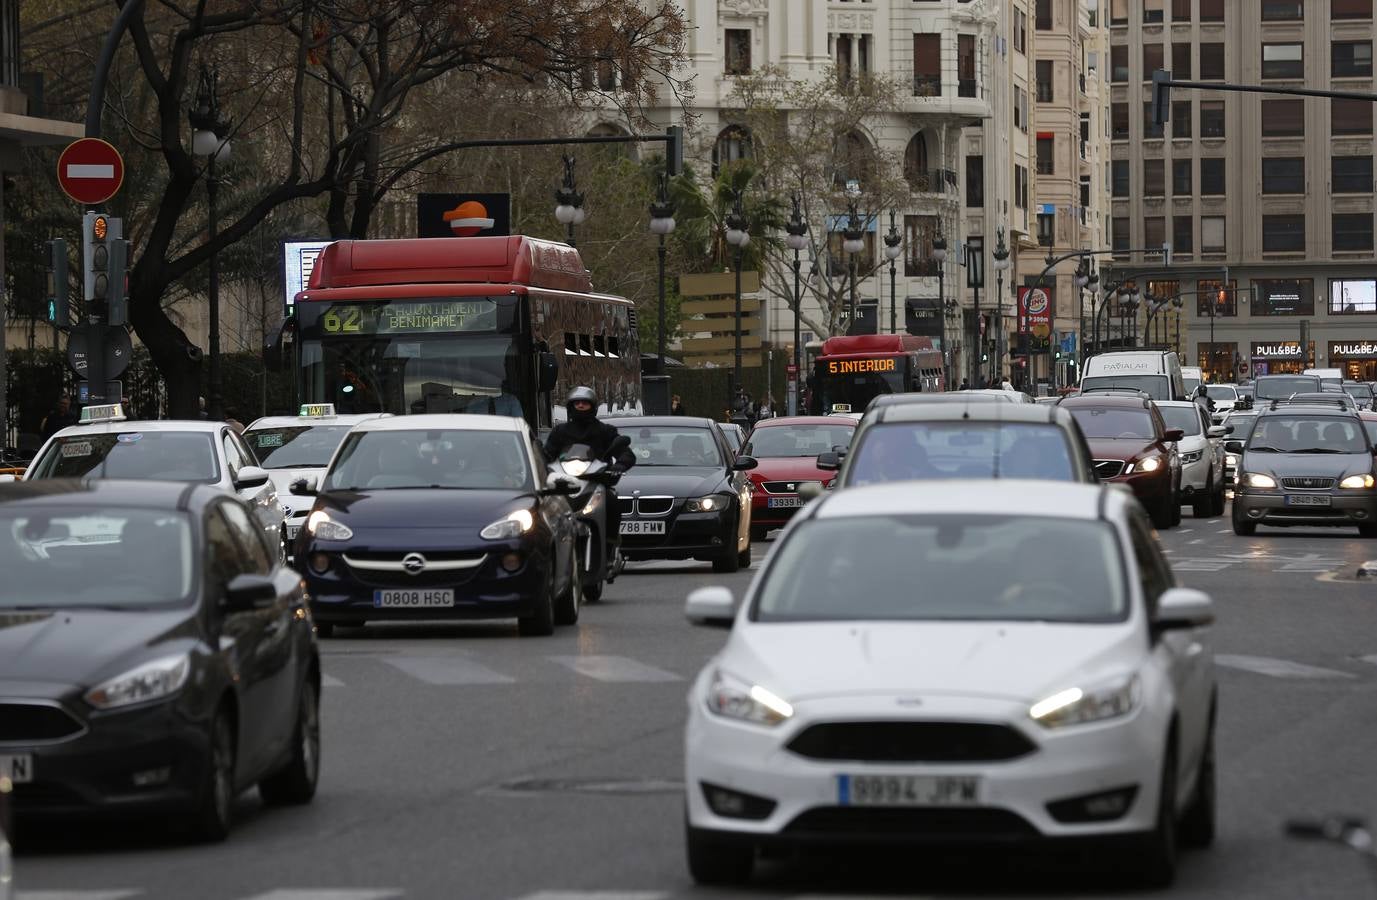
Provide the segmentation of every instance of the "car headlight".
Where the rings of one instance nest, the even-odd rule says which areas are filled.
[[[1141,693],[1140,678],[1135,674],[1112,683],[1092,688],[1073,687],[1056,693],[1032,705],[1029,710],[1029,716],[1046,729],[1095,722],[1126,715],[1138,705]]]
[[[490,524],[481,530],[480,537],[489,540],[501,540],[515,538],[531,530],[534,525],[534,517],[531,511],[527,509],[519,509],[509,513],[506,517]]]
[[[590,464],[587,460],[577,459],[571,459],[560,462],[561,467],[566,474],[576,477],[582,476],[587,470]]]
[[[1138,461],[1130,463],[1125,467],[1124,474],[1130,474],[1136,472],[1152,472],[1156,471],[1162,467],[1162,460],[1160,456],[1152,456]]]
[[[190,654],[183,654],[152,660],[98,685],[86,693],[85,700],[93,707],[106,710],[165,698],[180,690],[186,683],[190,670]]]
[[[1244,477],[1244,483],[1249,487],[1265,489],[1276,488],[1277,484],[1274,478],[1268,475],[1260,473],[1247,473]]]
[[[1202,457],[1203,451],[1198,450],[1196,451],[1192,451],[1182,454],[1181,459],[1182,463],[1185,464],[1193,463],[1199,461]]]
[[[587,502],[581,509],[579,514],[583,516],[593,515],[603,504],[606,491],[594,491]]]
[[[770,726],[775,726],[791,717],[793,713],[792,705],[762,686],[748,684],[717,669],[713,675],[706,698],[706,704],[709,710],[719,716]]]
[[[319,540],[332,541],[344,541],[353,538],[353,532],[349,527],[332,519],[327,512],[318,509],[308,517],[305,527],[306,532]]]
[[[1344,478],[1339,485],[1340,488],[1351,489],[1357,489],[1372,488],[1374,485],[1374,477],[1370,474],[1356,474]]]
[[[690,499],[685,503],[685,512],[711,512],[724,508],[727,502],[723,497],[716,495],[711,495],[703,497]]]

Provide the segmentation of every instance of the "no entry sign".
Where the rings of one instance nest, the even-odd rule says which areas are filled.
[[[118,151],[111,144],[96,138],[84,138],[76,141],[66,147],[58,160],[58,176],[59,184],[67,195],[79,203],[90,205],[102,203],[112,197],[121,186],[124,173],[124,164]]]

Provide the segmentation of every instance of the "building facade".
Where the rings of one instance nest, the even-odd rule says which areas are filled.
[[[1377,380],[1377,274],[1374,270],[1373,103],[1364,101],[1174,88],[1165,127],[1154,126],[1150,111],[1152,70],[1169,69],[1175,78],[1234,84],[1373,92],[1373,0],[1110,0],[1112,241],[1118,269],[1158,296],[1180,294],[1189,324],[1179,343],[1184,363],[1201,365],[1215,381],[1298,370],[1310,365],[1344,368],[1354,378]],[[1166,272],[1157,260],[1130,252],[1171,241],[1173,262]]]

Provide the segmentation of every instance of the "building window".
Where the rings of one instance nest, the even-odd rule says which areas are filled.
[[[984,160],[982,155],[967,155],[966,160],[966,207],[984,207]]]
[[[1164,0],[1143,0],[1143,17],[1142,21],[1147,24],[1155,24],[1162,23],[1164,19]]]
[[[1026,47],[1027,17],[1025,12],[1021,9],[1015,7],[1014,14],[1014,49],[1020,53],[1026,53]]]
[[[1173,232],[1172,237],[1173,253],[1184,254],[1193,254],[1193,215],[1175,215],[1173,219]]]
[[[1028,104],[1028,95],[1022,88],[1014,87],[1014,123],[1016,128],[1026,134],[1029,129]]]
[[[913,80],[913,96],[940,96],[942,92],[941,71],[942,73],[940,35],[934,33],[913,35]]]
[[[1145,139],[1158,138],[1162,138],[1164,134],[1164,129],[1162,125],[1155,122],[1152,114],[1151,101],[1144,101],[1142,105],[1143,111],[1143,136]]]
[[[1172,101],[1171,108],[1172,134],[1173,138],[1188,138],[1192,136],[1193,114],[1191,100]]]
[[[738,162],[751,156],[751,141],[749,131],[742,126],[736,125],[729,125],[720,132],[714,144],[712,154],[712,172],[715,178],[722,166]]]
[[[1050,175],[1055,173],[1054,153],[1055,149],[1054,136],[1040,133],[1036,141],[1036,169],[1038,174],[1045,175]]]
[[[1113,45],[1110,52],[1111,60],[1111,83],[1121,83],[1129,81],[1128,45]]]
[[[1110,19],[1110,25],[1125,25],[1128,21],[1128,0],[1111,0]]]
[[[1280,136],[1298,136],[1304,134],[1304,99],[1262,99],[1261,105],[1262,137]]]
[[[1261,0],[1261,20],[1266,21],[1285,21],[1302,20],[1304,16],[1303,5],[1303,0]]]
[[[829,272],[833,277],[848,274],[851,255],[844,251],[844,234],[840,231],[832,231],[828,235]],[[863,233],[863,250],[855,255],[857,267],[860,269],[873,264],[875,259],[876,233],[873,229]]]
[[[1200,79],[1205,80],[1223,80],[1225,76],[1225,45],[1221,43],[1200,43],[1199,48],[1199,61]]]
[[[1112,222],[1112,250],[1117,254],[1127,253],[1132,247],[1128,217],[1113,217]]]
[[[1053,63],[1049,60],[1037,60],[1035,64],[1036,78],[1036,95],[1038,103],[1050,103],[1054,101],[1053,78]]]
[[[1332,192],[1337,193],[1373,193],[1373,156],[1333,157],[1331,162]]]
[[[1225,104],[1223,100],[1200,101],[1200,137],[1220,138],[1225,136]]]
[[[1052,30],[1053,26],[1052,0],[1035,0],[1035,30],[1048,31]]]
[[[1216,196],[1225,194],[1225,158],[1201,158],[1200,163],[1200,192],[1202,196]]]
[[[1055,224],[1055,213],[1038,213],[1037,218],[1037,238],[1039,246],[1050,247],[1054,246]]]
[[[1111,104],[1111,137],[1116,140],[1126,140],[1130,137],[1128,103],[1116,102]]]
[[[1014,201],[1017,208],[1028,209],[1028,171],[1026,167],[1015,164],[1014,169]]]
[[[1087,111],[1080,114],[1080,127],[1079,150],[1080,159],[1088,159],[1088,144],[1090,136],[1090,115]]]
[[[1373,0],[1331,0],[1331,15],[1333,19],[1372,19]]]
[[[1161,216],[1150,216],[1144,218],[1144,247],[1159,247],[1166,241],[1165,228],[1165,218]]]
[[[1358,251],[1372,251],[1374,246],[1373,217],[1372,213],[1343,214],[1335,213],[1332,217],[1332,232],[1333,250],[1337,252]]]
[[[933,240],[937,233],[938,221],[937,216],[906,215],[904,221],[906,239],[904,247],[905,254],[904,273],[906,277],[934,276],[938,273],[939,264],[931,258]]]
[[[1303,43],[1269,43],[1262,45],[1262,59],[1261,78],[1266,79],[1300,79],[1304,77]]]
[[[1304,158],[1297,157],[1262,158],[1262,193],[1267,194],[1305,194]]]
[[[1199,5],[1199,20],[1202,22],[1222,22],[1225,18],[1225,10],[1226,0],[1200,0]]]
[[[1310,316],[1314,315],[1313,290],[1313,279],[1253,279],[1252,284],[1256,298],[1251,310],[1253,315],[1274,316]]]
[[[1190,79],[1192,75],[1192,45],[1187,42],[1174,42],[1172,46],[1172,73],[1174,78],[1183,79]]]
[[[1177,197],[1189,196],[1193,194],[1193,164],[1190,158],[1173,160],[1173,195]]]
[[[1331,46],[1331,76],[1336,77],[1370,77],[1373,72],[1373,55],[1372,41],[1355,41],[1333,42]]]
[[[1130,197],[1130,162],[1126,160],[1113,160],[1111,164],[1111,193],[1113,197]]]
[[[1331,279],[1330,286],[1329,313],[1334,314],[1366,314],[1377,313],[1377,282],[1372,279],[1357,279],[1349,280]]]
[[[1364,100],[1331,99],[1331,133],[1335,135],[1369,135],[1373,133],[1372,118],[1372,102]]]
[[[1153,197],[1165,196],[1165,162],[1161,159],[1144,159],[1143,164],[1143,195]]]
[[[1301,214],[1288,214],[1284,215],[1262,215],[1262,249],[1267,252],[1290,252],[1303,251],[1305,247],[1305,216]]]
[[[1087,221],[1088,212],[1091,202],[1091,177],[1083,174],[1080,178],[1080,187],[1079,198],[1080,202],[1079,217],[1081,225],[1085,225]]]
[[[958,96],[972,98],[977,97],[976,62],[975,39],[974,34],[958,34],[957,38],[958,60]]]
[[[1142,69],[1142,80],[1151,81],[1153,71],[1164,67],[1164,45],[1160,43],[1143,44]]]
[[[1220,216],[1201,216],[1201,247],[1203,252],[1217,252],[1221,253],[1226,251],[1226,217]]]
[[[1197,281],[1196,289],[1197,303],[1197,312],[1199,316],[1206,317],[1210,315],[1210,308],[1213,304],[1215,317],[1233,317],[1237,315],[1237,281],[1232,279],[1226,283],[1216,279],[1202,279]],[[1219,294],[1223,290],[1223,297]]]
[[[745,75],[751,70],[751,31],[747,29],[725,29],[725,73],[729,75]]]
[[[929,169],[929,159],[925,136],[920,131],[912,137],[905,150],[904,163],[904,175],[911,189],[917,192],[941,190],[937,180],[940,176]]]

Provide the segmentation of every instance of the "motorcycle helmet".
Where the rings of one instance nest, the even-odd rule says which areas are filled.
[[[566,400],[566,407],[570,420],[590,419],[596,416],[598,405],[598,398],[596,393],[592,388],[585,386],[579,386],[571,390]],[[575,410],[574,403],[584,400],[590,404],[590,409],[585,414]]]

